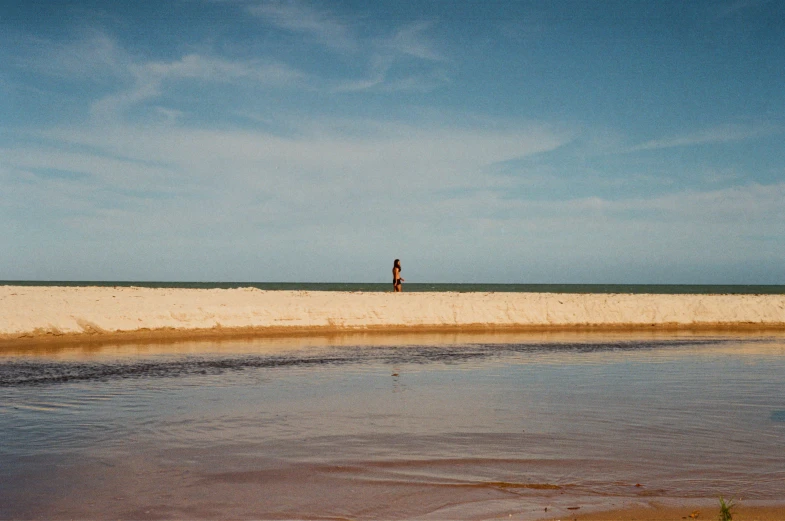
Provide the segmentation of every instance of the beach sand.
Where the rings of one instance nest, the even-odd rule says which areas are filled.
[[[712,504],[691,505],[687,503],[680,506],[665,505],[655,502],[649,504],[607,512],[598,512],[587,514],[581,514],[580,509],[563,513],[556,517],[544,518],[548,521],[679,521],[705,520],[716,521],[719,517],[719,506],[717,501]],[[732,508],[733,521],[780,521],[785,520],[785,505],[747,505],[740,503]]]
[[[0,286],[0,342],[4,343],[125,338],[149,338],[310,333],[336,333],[356,331],[470,331],[474,330],[669,329],[699,330],[720,329],[785,329],[785,295],[558,294],[554,293],[399,293],[308,291],[265,291],[254,288],[206,289],[110,287]]]

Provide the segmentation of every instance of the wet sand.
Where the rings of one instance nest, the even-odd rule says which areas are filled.
[[[361,331],[394,332],[398,331],[595,330],[768,330],[785,329],[785,295],[683,295],[615,294],[495,293],[386,293],[295,291],[265,291],[254,288],[223,289],[142,288],[136,287],[58,287],[0,286],[0,345],[48,341],[67,342],[200,338],[238,336],[331,334]]]
[[[660,502],[653,502],[615,511],[599,512],[585,514],[581,513],[580,509],[563,512],[561,516],[545,518],[549,521],[565,521],[569,520],[586,521],[665,521],[700,520],[717,521],[719,514],[719,502],[698,504],[691,504],[687,503],[678,506],[664,505]],[[770,505],[748,504],[741,502],[731,510],[734,521],[780,521],[785,520],[785,505]]]

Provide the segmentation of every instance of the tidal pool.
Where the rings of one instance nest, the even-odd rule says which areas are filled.
[[[718,495],[760,502],[785,500],[785,335],[557,334],[358,336],[112,346],[31,347],[0,351],[0,518],[48,518],[429,519],[542,518],[616,507],[649,498],[715,501]]]

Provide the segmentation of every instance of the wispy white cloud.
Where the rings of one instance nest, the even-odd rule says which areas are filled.
[[[349,93],[367,91],[373,91],[386,93],[405,92],[415,93],[420,92],[430,92],[449,84],[451,80],[447,72],[438,68],[424,73],[399,76],[392,76],[388,74],[391,64],[383,68],[373,68],[366,77],[355,79],[340,80],[329,89],[331,93]]]
[[[170,190],[187,183],[187,178],[175,168],[169,168],[159,165],[154,165],[147,161],[128,159],[93,153],[67,151],[57,147],[43,145],[0,149],[2,164],[22,175],[21,180],[30,180],[36,170],[58,170],[82,175],[76,177],[83,186],[86,179],[91,179],[104,186],[127,189],[166,189]]]
[[[622,198],[615,200],[594,196],[557,200],[531,200],[505,197],[492,190],[436,201],[431,205],[418,207],[405,214],[404,230],[411,223],[428,223],[427,236],[438,238],[438,244],[458,260],[464,256],[463,250],[474,248],[473,255],[504,256],[514,259],[509,271],[502,270],[502,280],[562,282],[588,280],[608,282],[641,281],[667,283],[723,283],[723,276],[711,273],[712,266],[754,262],[776,262],[784,254],[782,224],[785,220],[785,183],[763,185],[755,183],[721,190],[697,191],[679,191],[659,196]],[[484,280],[469,270],[465,277]],[[447,223],[438,216],[448,216]]]
[[[190,53],[169,61],[142,58],[133,55],[121,47],[114,38],[97,29],[80,33],[77,39],[63,43],[38,39],[28,39],[16,60],[16,65],[41,74],[52,76],[72,82],[90,83],[92,87],[86,92],[100,93],[90,105],[92,116],[105,119],[119,116],[136,105],[162,96],[170,85],[176,82],[238,84],[243,83],[262,88],[274,88],[301,85],[308,81],[307,74],[274,59],[252,58],[230,58],[208,53]],[[163,107],[167,118],[175,114],[169,109]]]
[[[446,59],[442,52],[438,50],[436,45],[427,37],[427,32],[433,24],[429,22],[416,22],[400,29],[389,39],[382,42],[382,45],[401,54],[424,60],[437,61],[441,61]]]
[[[341,197],[350,197],[361,186],[384,195],[391,177],[407,183],[400,188],[402,192],[474,186],[495,181],[489,167],[495,163],[555,148],[563,144],[570,137],[556,130],[535,126],[493,131],[478,127],[457,128],[407,125],[384,122],[361,122],[324,120],[298,124],[292,138],[253,131],[201,130],[164,126],[138,128],[124,125],[78,130],[73,128],[48,131],[43,136],[48,140],[100,150],[107,157],[125,156],[140,161],[171,165],[178,172],[189,172],[190,177],[211,183],[218,172],[226,183],[274,186],[282,188],[280,196],[307,191],[306,180],[317,189],[327,187],[336,193],[345,192]],[[70,169],[78,166],[70,156],[61,158]],[[22,154],[29,161],[35,154]]]
[[[129,64],[128,70],[134,79],[132,85],[125,90],[105,96],[92,104],[91,111],[93,116],[105,118],[114,116],[140,102],[156,98],[162,94],[167,82],[190,81],[221,83],[234,83],[238,81],[248,81],[258,86],[278,87],[297,83],[305,78],[306,74],[279,63],[267,63],[257,60],[239,61],[195,54],[189,54],[177,60],[169,62],[157,61]]]
[[[396,29],[388,35],[362,36],[361,19],[342,18],[330,11],[296,0],[281,0],[250,5],[246,8],[252,14],[265,20],[278,28],[310,36],[316,43],[346,55],[348,59],[366,63],[367,72],[365,76],[326,82],[330,91],[336,93],[356,92],[368,90],[397,91],[428,91],[445,84],[448,80],[445,71],[437,68],[425,73],[415,74],[408,73],[404,76],[391,75],[390,72],[394,65],[404,60],[417,60],[435,65],[448,61],[445,54],[428,34],[434,23],[425,21],[417,21]]]
[[[712,167],[703,169],[699,174],[702,180],[707,183],[714,184],[725,183],[733,181],[736,182],[741,180],[742,176],[736,169],[728,167],[722,168],[714,168]]]
[[[186,54],[172,60],[150,59],[130,53],[108,34],[98,29],[81,31],[75,39],[64,43],[31,38],[17,60],[17,64],[40,73],[73,81],[91,83],[91,88],[87,90],[95,98],[89,103],[91,116],[98,120],[109,120],[124,116],[138,106],[165,97],[173,86],[191,83],[207,83],[246,84],[261,88],[293,88],[334,93],[352,93],[373,90],[384,92],[404,91],[423,92],[432,90],[449,82],[448,74],[441,65],[445,58],[427,35],[432,23],[418,22],[395,30],[391,36],[383,37],[377,36],[361,38],[357,20],[344,19],[328,11],[296,0],[282,1],[241,4],[251,13],[282,29],[312,36],[317,43],[343,53],[349,53],[358,64],[355,70],[365,68],[366,74],[360,76],[326,77],[304,71],[277,60],[275,56],[246,58],[226,57],[209,50]],[[391,73],[398,61],[406,59],[423,61],[433,66],[412,70],[398,68]],[[178,114],[170,107],[149,107],[164,119],[170,119]]]
[[[105,120],[117,117],[136,104],[159,96],[161,91],[160,86],[160,80],[148,78],[137,78],[134,83],[129,89],[105,96],[96,101],[91,104],[90,113],[93,118]]]
[[[317,8],[296,0],[275,0],[247,6],[248,12],[265,20],[277,27],[312,37],[316,42],[331,48],[343,51],[355,51],[358,47],[358,43],[348,23],[329,11]]]
[[[189,54],[176,61],[168,62],[148,62],[132,67],[136,77],[148,77],[160,79],[196,79],[217,82],[229,82],[239,79],[251,79],[262,84],[277,85],[288,84],[303,78],[304,74],[279,63],[267,63],[257,60],[238,61],[195,54]]]
[[[295,124],[285,137],[257,131],[183,128],[177,125],[130,126],[125,124],[72,126],[41,132],[40,137],[45,145],[0,150],[0,170],[7,169],[12,181],[5,182],[0,201],[39,201],[42,205],[34,219],[72,240],[101,242],[99,251],[122,258],[130,244],[139,243],[171,255],[183,248],[189,260],[200,251],[235,251],[233,262],[261,247],[272,257],[288,255],[285,244],[331,255],[339,245],[347,245],[342,255],[362,254],[358,235],[374,238],[385,235],[392,219],[409,230],[431,228],[451,219],[448,230],[466,225],[473,234],[472,215],[439,214],[440,207],[449,213],[449,202],[467,197],[474,200],[490,188],[501,189],[503,182],[487,172],[494,163],[558,146],[570,137],[537,126],[500,128],[492,131],[482,125],[462,127],[323,119]],[[48,167],[88,174],[79,180],[39,178],[34,172]],[[302,276],[290,261],[277,275],[292,280]],[[241,269],[232,276],[258,278]],[[16,215],[25,215],[25,208],[17,208]]]
[[[0,150],[0,167],[7,189],[0,200],[38,200],[57,213],[58,223],[85,237],[107,238],[130,235],[157,244],[183,244],[182,248],[232,248],[237,255],[253,255],[253,245],[273,251],[308,243],[308,251],[340,251],[341,258],[367,258],[366,248],[384,248],[390,230],[410,244],[399,255],[433,257],[436,263],[448,256],[460,263],[482,252],[531,266],[527,276],[554,277],[561,281],[591,268],[607,277],[615,266],[640,265],[678,253],[680,260],[698,263],[713,256],[740,262],[758,243],[757,235],[781,236],[781,225],[785,220],[785,183],[744,185],[715,190],[683,190],[652,196],[606,198],[592,195],[542,199],[543,189],[511,195],[507,188],[520,188],[520,182],[492,174],[495,163],[557,148],[573,139],[570,133],[542,126],[516,127],[502,124],[446,125],[319,119],[295,122],[287,137],[256,131],[181,128],[177,125],[115,126],[52,129],[40,135],[50,146]],[[88,173],[81,180],[43,179],[31,173],[20,183],[6,182],[45,167]],[[512,281],[519,276],[490,264],[482,268]],[[474,272],[468,263],[462,276],[489,281],[488,271]],[[313,268],[298,261],[291,268],[281,267],[282,276]],[[564,278],[553,275],[561,264],[574,267]],[[427,280],[438,280],[439,270],[432,269]],[[771,245],[759,255],[776,254]]]
[[[55,167],[85,170],[108,186],[144,192],[177,190],[178,198],[164,202],[114,192],[113,201],[132,200],[119,209],[104,209],[95,202],[103,192],[89,191],[90,197],[80,196],[84,209],[68,225],[95,233],[109,233],[132,220],[141,234],[162,239],[176,232],[181,242],[202,234],[216,234],[211,241],[239,241],[250,234],[273,244],[303,241],[317,249],[326,230],[334,244],[344,244],[341,255],[359,255],[395,219],[395,228],[417,245],[426,237],[441,255],[461,256],[479,246],[533,263],[542,262],[537,255],[555,262],[589,264],[599,245],[622,261],[644,263],[653,256],[682,249],[680,258],[699,263],[706,255],[731,255],[722,251],[732,236],[735,244],[757,245],[751,233],[778,235],[785,218],[785,184],[749,184],[717,190],[683,190],[652,196],[606,198],[597,196],[542,199],[543,186],[530,195],[529,189],[512,197],[507,189],[521,186],[518,180],[493,175],[493,164],[559,147],[570,141],[571,135],[544,127],[506,128],[502,125],[446,126],[398,124],[384,121],[357,122],[348,119],[300,122],[287,138],[257,131],[197,130],[172,126],[65,129],[45,133],[46,140],[102,152],[100,157],[50,152],[5,156],[28,168]],[[129,160],[105,160],[121,153],[129,155]],[[744,257],[744,252],[736,248],[733,259]],[[55,205],[57,191],[46,191]],[[562,256],[549,258],[548,248]]]
[[[774,134],[783,130],[769,124],[748,125],[728,124],[714,127],[687,134],[658,139],[646,142],[628,149],[629,152],[691,146],[742,141]]]
[[[631,198],[619,201],[601,201],[599,208],[610,213],[628,216],[637,214],[642,218],[653,218],[658,221],[682,223],[705,223],[716,227],[720,224],[747,227],[752,221],[770,231],[785,219],[785,182],[766,185],[755,183],[716,190],[700,191],[693,190],[676,192],[649,198]]]
[[[396,92],[400,91],[407,92],[429,92],[447,85],[452,82],[449,76],[444,70],[434,70],[431,74],[417,75],[412,75],[387,81],[380,90],[388,92]]]
[[[450,83],[449,75],[442,63],[447,61],[444,54],[427,38],[426,33],[432,23],[418,22],[397,30],[391,37],[378,39],[369,43],[371,53],[368,59],[368,73],[364,78],[343,80],[332,88],[332,92],[356,92],[370,90],[385,92],[428,92]],[[391,70],[400,62],[413,59],[428,62],[428,67],[423,71],[392,74]]]
[[[100,81],[128,78],[130,72],[128,68],[132,61],[131,56],[117,44],[115,40],[103,32],[95,29],[80,32],[75,39],[62,42],[55,42],[35,37],[29,37],[23,40],[14,59],[16,65],[44,74],[69,80]]]
[[[728,235],[730,229],[735,233],[741,229],[756,230],[769,233],[777,231],[785,218],[785,183],[764,184],[753,183],[717,190],[695,190],[675,191],[656,196],[610,199],[597,196],[590,196],[567,199],[541,200],[505,197],[496,191],[488,190],[443,201],[446,205],[462,204],[460,211],[472,216],[483,215],[487,220],[493,213],[503,216],[495,218],[497,224],[510,224],[547,219],[563,228],[575,226],[592,221],[608,223],[646,223],[656,225],[713,228],[716,234]]]

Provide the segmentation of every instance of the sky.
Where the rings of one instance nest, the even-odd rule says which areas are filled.
[[[734,284],[785,284],[785,3],[778,0],[550,0],[386,0],[377,2],[336,0],[138,0],[4,0],[0,5],[0,280],[387,282],[391,279],[392,260],[400,257],[407,282]]]

